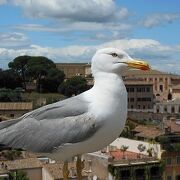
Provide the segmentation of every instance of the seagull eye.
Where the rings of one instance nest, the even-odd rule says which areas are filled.
[[[115,57],[119,56],[115,53],[110,54],[114,57]]]

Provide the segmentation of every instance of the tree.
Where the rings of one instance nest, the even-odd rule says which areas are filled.
[[[16,58],[11,62],[9,64],[9,68],[15,72],[20,78],[21,79],[25,89],[26,89],[26,82],[31,82],[32,80],[36,80],[37,90],[37,91],[42,92],[44,86],[46,92],[50,91],[51,92],[57,92],[57,88],[59,85],[59,84],[63,82],[65,76],[63,72],[57,69],[56,70],[56,66],[53,61],[45,57],[41,56],[20,56]]]
[[[123,159],[125,159],[125,153],[129,147],[129,146],[122,145],[120,149],[123,153]]]
[[[80,76],[77,76],[73,77],[64,82],[60,85],[58,89],[60,90],[58,91],[66,96],[71,97],[72,95],[76,95],[81,93],[87,90],[88,88],[86,79],[85,79]]]
[[[14,160],[19,158],[22,157],[22,152],[18,150],[8,150],[4,152],[0,155],[4,156],[7,160]]]
[[[26,90],[26,82],[29,76],[28,76],[29,74],[28,63],[31,58],[32,57],[28,56],[24,55],[26,56],[20,56],[16,57],[13,61],[8,64],[9,68],[15,72],[21,79],[23,84],[23,86]]]
[[[22,101],[22,99],[21,95],[19,91],[14,91],[16,90],[2,88],[1,90],[0,88],[0,102],[18,102]]]
[[[11,70],[0,70],[0,88],[6,88],[15,89],[17,87],[21,87],[22,85],[21,81],[15,73]]]
[[[140,153],[144,152],[146,150],[146,146],[142,144],[139,144],[138,147],[137,147]],[[139,156],[140,158],[140,155]]]
[[[41,84],[41,88],[40,90],[44,92],[57,92],[58,88],[61,83],[63,83],[65,75],[62,71],[60,71],[57,69],[52,68],[52,69],[49,70],[47,76],[45,78],[41,79],[40,86]]]

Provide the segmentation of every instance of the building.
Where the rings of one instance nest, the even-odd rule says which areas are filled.
[[[19,171],[24,172],[25,172],[28,179],[31,180],[63,180],[63,163],[58,163],[47,158],[39,158],[33,157],[35,158],[24,158],[18,159],[11,161],[0,161],[0,179],[1,177],[5,180],[10,178],[10,174],[12,174],[16,175]],[[76,162],[72,162],[68,164],[69,174],[69,179],[73,179],[75,180],[77,179],[76,166]],[[87,180],[87,176],[88,176],[86,172],[82,172],[83,180]]]
[[[163,175],[163,179],[166,180],[180,180],[180,151],[176,152],[168,152],[166,151],[162,153],[162,159],[164,160],[165,164],[165,169]]]
[[[1,167],[0,169],[5,170],[9,177],[10,172],[15,173],[13,174],[17,173],[18,170],[22,171],[26,173],[29,180],[42,180],[42,165],[40,161],[36,158],[27,158],[23,159],[19,159],[12,161],[0,161]]]
[[[148,83],[153,85],[153,90],[154,98],[158,101],[166,100],[178,97],[180,97],[180,86],[179,88],[180,80],[180,76],[168,73],[155,70],[145,71],[131,69],[123,73],[123,80],[131,78],[134,80],[137,79],[142,79],[140,80],[145,82],[143,83]],[[58,69],[59,69],[65,72],[66,78],[68,78],[79,75],[87,79],[88,81],[91,85],[93,84],[91,70],[91,65],[87,63],[57,63],[56,65]]]
[[[123,74],[124,78],[134,78],[134,77],[143,79],[145,82],[149,82],[153,84],[153,91],[154,97],[155,97],[157,101],[167,100],[172,98],[173,96],[172,91],[173,87],[179,84],[180,78],[180,76],[178,75],[171,74],[155,70],[146,71],[136,70],[129,70]],[[177,94],[176,95],[177,97]]]
[[[129,111],[138,110],[147,110],[152,111],[154,102],[153,93],[153,84],[149,82],[145,82],[141,80],[133,78],[134,79],[130,78],[132,79],[126,79],[124,80],[125,84],[128,94],[128,107]]]
[[[91,68],[90,70],[91,65],[87,63],[56,63],[56,67],[60,70],[64,72],[65,76],[66,79],[76,76],[82,76],[84,78],[92,77],[91,74]]]
[[[10,118],[17,118],[30,111],[33,109],[33,103],[31,102],[0,102],[0,116],[4,116]]]
[[[130,141],[132,142],[134,140],[124,139],[126,138],[122,138],[118,139],[114,142],[106,149],[94,153],[90,153],[84,156],[86,162],[84,171],[88,173],[89,173],[89,177],[94,178],[106,180],[121,179],[128,180],[132,179],[137,180],[144,180],[146,179],[157,180],[161,179],[162,175],[161,168],[161,162],[155,157],[151,157],[144,152],[142,153],[138,151],[137,147],[132,147],[134,146],[145,142],[140,141],[134,141],[134,142],[130,144],[129,140]],[[129,145],[129,149],[127,151],[123,152],[120,148],[122,142],[126,143],[125,144],[125,145]]]
[[[172,100],[159,102],[154,105],[154,113],[159,113],[163,114],[167,116],[169,115],[173,116],[174,115],[179,115],[180,113],[180,99],[174,99]]]

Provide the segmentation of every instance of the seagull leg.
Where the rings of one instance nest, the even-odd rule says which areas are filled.
[[[63,178],[64,180],[68,180],[69,173],[68,168],[68,162],[66,162],[68,161],[64,162],[63,169]]]
[[[78,180],[82,180],[82,170],[84,167],[84,161],[81,160],[81,156],[78,156],[77,159],[76,166],[77,170],[77,174]]]

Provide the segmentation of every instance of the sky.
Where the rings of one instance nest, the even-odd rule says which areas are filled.
[[[92,57],[96,50],[105,47],[116,47],[124,50],[133,58],[146,60],[151,64],[152,68],[166,72],[180,74],[180,1],[178,0],[106,0],[0,0],[0,68],[4,69],[8,69],[8,63],[18,56],[22,55],[41,56],[45,56],[56,62],[90,62]]]

